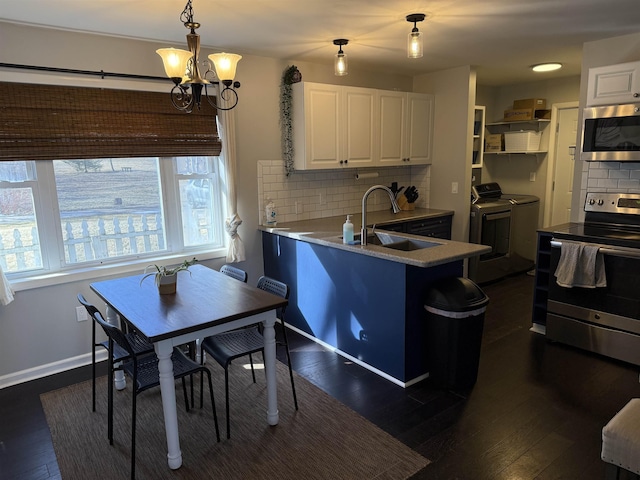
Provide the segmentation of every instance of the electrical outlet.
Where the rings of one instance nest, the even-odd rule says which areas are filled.
[[[81,322],[86,321],[89,319],[87,309],[83,306],[76,306],[76,318],[78,322]]]
[[[303,213],[303,204],[300,202],[295,201],[295,212],[297,215]]]
[[[452,194],[457,194],[458,192],[458,182],[452,182],[452,186],[451,191]]]
[[[536,180],[536,172],[530,172],[529,178],[530,182],[535,182]]]
[[[326,205],[326,195],[324,193],[320,193],[319,196],[319,205]]]

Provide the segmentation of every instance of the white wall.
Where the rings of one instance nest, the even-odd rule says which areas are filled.
[[[244,221],[238,230],[246,245],[247,260],[239,265],[247,271],[254,283],[263,271],[260,236],[256,228],[260,220],[258,213],[257,165],[259,160],[280,160],[279,87],[282,73],[288,64],[296,64],[302,73],[302,80],[411,91],[412,78],[382,72],[358,71],[356,61],[351,62],[349,76],[339,79],[333,75],[333,64],[318,65],[245,55],[238,67],[237,79],[243,84],[239,91],[240,100],[236,112],[238,166],[238,211]],[[91,322],[78,323],[75,318],[76,294],[81,291],[89,300],[100,304],[97,297],[90,292],[88,285],[93,279],[65,284],[63,277],[57,285],[18,291],[14,302],[5,307],[0,306],[0,387],[27,379],[38,374],[68,368],[78,363],[89,361]],[[22,26],[0,22],[0,62],[41,66],[158,76],[164,76],[162,64],[154,50],[164,46],[153,42]],[[223,258],[205,262],[216,269],[223,263]],[[201,54],[206,55],[213,51],[204,47]],[[172,83],[167,79],[167,93]]]
[[[534,195],[540,198],[540,210],[539,223],[541,227],[545,206],[546,189],[549,172],[548,161],[548,155],[489,155],[484,156],[484,164],[482,170],[482,179],[483,183],[495,181],[499,183],[503,191],[508,193]],[[502,87],[494,87],[487,91],[483,91],[482,100],[478,103],[487,106],[486,123],[503,121],[504,110],[512,108],[513,100],[528,98],[546,98],[547,109],[551,109],[553,104],[578,101],[580,90],[580,76],[573,76],[553,80],[548,80],[518,85]],[[543,131],[542,143],[549,151],[552,147],[548,144],[550,124]],[[535,181],[530,181],[530,173],[535,173]]]
[[[430,207],[438,209],[451,209],[455,211],[452,228],[452,240],[469,241],[469,210],[470,206],[471,172],[473,119],[473,107],[475,103],[476,76],[470,65],[440,72],[418,76],[414,80],[414,91],[435,94],[435,109],[433,162],[431,166],[431,178],[438,180],[431,182],[430,199]],[[452,183],[458,184],[458,193],[452,193]]]

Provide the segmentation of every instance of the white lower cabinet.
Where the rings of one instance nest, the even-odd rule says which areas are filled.
[[[433,121],[433,95],[428,95],[304,82],[293,85],[293,116],[295,169],[300,170],[351,168],[431,163],[431,152]]]

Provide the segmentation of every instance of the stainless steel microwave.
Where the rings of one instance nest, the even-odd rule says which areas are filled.
[[[587,161],[627,161],[640,162],[640,103],[634,104],[599,106],[585,108],[583,115],[582,146],[581,159]]]

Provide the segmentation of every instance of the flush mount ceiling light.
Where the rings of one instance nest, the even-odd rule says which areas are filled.
[[[343,76],[348,74],[348,66],[347,57],[342,50],[342,46],[347,45],[349,41],[346,39],[333,39],[333,44],[339,46],[339,52],[335,55],[334,72],[336,76]]]
[[[200,38],[196,31],[201,25],[193,20],[192,0],[189,0],[179,18],[186,28],[191,30],[186,36],[189,51],[172,48],[163,48],[156,51],[162,58],[166,74],[175,83],[171,91],[171,97],[173,104],[177,109],[189,113],[193,111],[194,106],[200,109],[203,89],[208,102],[214,107],[223,110],[230,110],[236,106],[239,98],[235,89],[240,88],[240,83],[234,81],[237,63],[242,57],[236,54],[224,53],[213,54],[208,56],[210,62],[206,60],[200,62]],[[215,104],[208,95],[207,86],[219,83],[206,78],[215,76],[224,87],[219,94],[222,99],[230,101],[231,105],[227,108],[223,108]],[[204,74],[200,74],[200,66],[206,67]],[[215,73],[211,68],[211,62],[215,69]]]
[[[562,64],[557,62],[550,62],[548,63],[547,63],[532,65],[531,68],[534,72],[548,72],[557,70],[561,68],[562,68]]]
[[[421,13],[406,15],[406,20],[414,24],[413,28],[408,35],[407,54],[408,58],[421,58],[423,55],[423,44],[422,35],[419,31],[416,25],[419,22],[424,21],[426,15]]]

